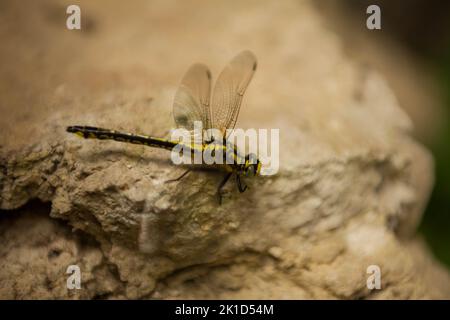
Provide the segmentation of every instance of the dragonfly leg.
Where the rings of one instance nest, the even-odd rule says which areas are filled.
[[[237,184],[239,192],[243,192],[247,189],[247,185],[243,184],[245,185],[243,187],[242,182],[239,174],[237,174],[236,177]]]
[[[217,192],[219,199],[219,204],[222,204],[222,190],[224,186],[229,179],[231,177],[232,173],[227,173],[224,177],[222,181],[218,187]]]
[[[175,179],[166,180],[165,183],[174,182],[179,181],[191,171],[193,170],[191,169],[187,169],[182,175]]]

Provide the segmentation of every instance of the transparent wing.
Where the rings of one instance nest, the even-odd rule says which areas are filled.
[[[212,100],[212,127],[221,130],[223,134],[225,134],[225,130],[234,128],[239,112],[244,93],[252,78],[257,66],[256,56],[251,51],[243,51],[233,58],[229,64],[224,69],[219,76],[214,88]]]
[[[184,76],[178,89],[175,95],[173,109],[174,119],[178,127],[187,129],[191,132],[194,128],[194,121],[201,121],[203,124],[203,128],[207,129],[211,127],[210,104],[211,80],[211,74],[207,66],[200,64],[194,64],[189,69]]]

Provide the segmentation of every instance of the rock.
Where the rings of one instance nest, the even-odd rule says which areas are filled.
[[[8,1],[1,13],[6,25],[22,26],[6,42],[0,53],[5,62],[15,58],[18,64],[2,69],[1,85],[7,94],[1,96],[1,199],[2,215],[14,216],[1,222],[3,240],[0,297],[23,298],[220,298],[450,298],[450,276],[435,261],[415,233],[433,182],[433,161],[428,151],[411,138],[412,124],[381,75],[352,61],[344,54],[341,40],[323,25],[323,19],[309,1],[256,4],[203,3],[201,12],[191,3],[168,4],[156,1],[149,10],[144,4],[118,8],[119,4],[81,3],[82,12],[88,12],[91,26],[86,32],[68,32],[51,13],[62,9],[50,0],[43,7],[28,10],[26,20],[18,5]],[[259,59],[259,68],[245,96],[238,127],[280,128],[280,170],[276,175],[248,181],[251,189],[241,195],[232,183],[227,186],[223,204],[219,207],[215,193],[223,173],[206,171],[194,172],[178,183],[163,183],[184,171],[172,164],[168,152],[134,145],[79,139],[64,132],[67,125],[83,124],[166,137],[173,126],[171,107],[175,87],[190,64],[199,60],[211,66],[215,75],[232,56],[244,49],[251,49]],[[82,271],[83,294],[65,289],[67,264],[78,264]],[[368,266],[375,265],[381,268],[382,290],[367,290]],[[52,257],[59,251],[60,260],[49,273],[47,260],[32,257]],[[36,216],[36,207],[19,208],[37,199],[44,203],[37,206],[46,213]],[[37,272],[34,283],[23,280],[31,265]],[[14,86],[20,84],[26,93]],[[70,234],[68,226],[77,232]]]

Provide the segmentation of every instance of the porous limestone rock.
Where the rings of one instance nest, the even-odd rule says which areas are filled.
[[[267,2],[252,1],[240,3],[183,1],[175,3],[142,1],[130,6],[118,1],[105,3],[86,1],[80,3],[85,20],[81,31],[65,30],[65,9],[54,1],[30,2],[25,15],[21,6],[8,0],[2,4],[2,61],[16,61],[1,66],[0,88],[1,127],[0,172],[1,237],[0,298],[267,298],[450,298],[450,275],[435,262],[415,232],[433,183],[433,162],[429,152],[411,138],[412,125],[381,75],[352,61],[344,54],[341,40],[323,25],[323,19],[309,1]],[[166,137],[173,126],[171,111],[174,90],[190,64],[198,61],[207,63],[215,76],[230,58],[243,49],[250,49],[258,56],[259,67],[243,101],[238,126],[244,128],[280,128],[280,168],[278,174],[246,181],[251,189],[240,195],[233,182],[227,185],[222,206],[214,195],[223,173],[211,171],[194,172],[178,183],[164,183],[185,170],[172,164],[167,151],[108,141],[83,140],[64,132],[67,125],[82,124]],[[75,292],[66,289],[66,268],[72,263],[81,267],[83,289]],[[368,266],[380,266],[382,290],[369,290],[366,285]],[[15,33],[7,32],[15,25]]]

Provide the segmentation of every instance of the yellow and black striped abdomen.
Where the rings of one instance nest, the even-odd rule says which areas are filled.
[[[114,130],[110,130],[101,128],[86,126],[67,126],[67,132],[73,133],[83,138],[88,139],[113,140],[123,142],[143,145],[171,150],[178,142],[171,141],[164,139],[147,136],[128,133],[119,132]]]

